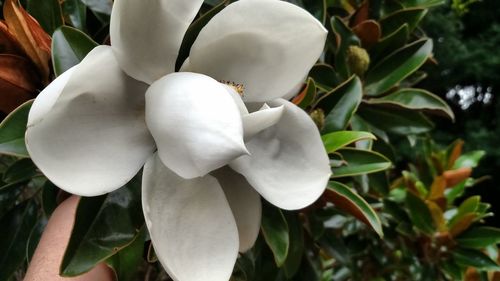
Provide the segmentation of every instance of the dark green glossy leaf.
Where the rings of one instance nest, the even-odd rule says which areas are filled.
[[[37,174],[37,168],[31,159],[22,159],[13,163],[4,173],[2,178],[3,182],[11,184],[18,183],[29,180]]]
[[[143,260],[144,245],[147,231],[144,225],[136,236],[133,241],[133,242],[108,259],[106,262],[113,270],[115,274],[116,280],[123,281],[129,281],[136,280],[135,278],[139,270],[139,267]]]
[[[65,0],[62,5],[63,9],[65,15],[68,15],[70,21],[73,26],[74,27],[80,30],[84,30],[86,27],[87,17],[86,10],[87,8],[85,4],[80,0]]]
[[[373,47],[369,50],[370,56],[372,63],[376,63],[380,59],[405,45],[409,38],[409,28],[407,24],[404,24],[392,33],[380,39],[378,43]]]
[[[326,0],[290,0],[289,2],[304,8],[321,22],[324,24],[326,21]]]
[[[412,7],[427,8],[444,4],[447,1],[443,0],[406,0],[402,1],[402,3],[405,7],[410,8]]]
[[[2,231],[0,231],[0,256],[0,280],[8,280],[11,276],[25,260],[26,256],[26,247],[30,233],[36,223],[37,215],[37,208],[35,200],[32,200],[18,205],[8,213],[0,220],[0,224],[2,227]]]
[[[467,167],[472,168],[478,167],[477,166],[485,154],[485,152],[481,150],[477,150],[479,151],[472,151],[461,155],[455,162],[453,166],[453,169],[463,168]]]
[[[34,101],[28,101],[9,114],[0,124],[0,154],[12,155],[19,157],[29,157],[25,144],[24,136],[26,129],[29,111],[33,102]]]
[[[54,32],[52,40],[52,60],[55,74],[59,75],[78,63],[94,48],[99,45],[88,36],[80,30],[67,26],[63,26]]]
[[[339,79],[333,67],[327,64],[317,63],[319,64],[314,65],[310,71],[309,76],[314,79],[317,87],[321,90],[327,92],[331,91],[334,88],[339,84]]]
[[[304,89],[296,96],[292,99],[292,102],[298,106],[303,109],[305,109],[311,105],[314,101],[316,98],[317,94],[317,90],[316,85],[313,79],[312,78],[308,78]]]
[[[332,31],[335,33],[335,44],[336,48],[335,53],[335,63],[336,69],[339,74],[342,78],[347,79],[350,75],[349,69],[347,65],[346,56],[347,50],[349,46],[353,45],[360,46],[361,43],[358,37],[354,34],[350,28],[346,26],[344,22],[337,16],[332,17],[330,22]]]
[[[339,182],[331,181],[328,185],[327,190],[324,195],[329,202],[333,203],[335,207],[350,214],[370,227],[381,237],[383,237],[383,233],[381,221],[376,213],[366,201],[349,187]]]
[[[4,189],[0,190],[0,219],[13,207],[15,206],[18,197],[22,190],[21,188],[7,188],[9,189]]]
[[[372,134],[367,132],[351,131],[339,131],[337,132],[333,132],[322,136],[322,140],[325,146],[327,153],[332,153],[348,145],[361,140],[374,140],[377,138]]]
[[[29,236],[28,241],[26,245],[26,259],[29,263],[30,262],[32,257],[39,242],[43,232],[48,222],[47,218],[45,217],[41,217],[36,223],[32,229]]]
[[[290,212],[286,212],[285,216],[289,229],[289,236],[290,244],[288,253],[287,257],[283,266],[283,270],[287,278],[289,279],[295,275],[300,268],[301,263],[304,252],[304,240],[303,227],[298,217],[298,214]]]
[[[379,95],[389,90],[418,69],[420,68],[429,57],[432,51],[433,45],[432,40],[428,39],[422,39],[406,46],[396,51],[384,59],[375,66],[369,70],[366,76],[365,85],[365,90],[367,95],[374,96]]]
[[[453,120],[454,120],[454,114],[453,112],[446,102],[439,97],[425,90],[421,89],[405,88],[407,89],[402,89],[388,95],[378,98],[371,99],[367,102],[374,104],[387,105],[391,105],[408,109],[415,110],[424,110],[431,111],[443,114]]]
[[[62,12],[59,0],[42,0],[44,1],[36,0],[27,0],[27,10],[39,23],[46,32],[50,35],[59,27],[63,25],[63,19]]]
[[[138,175],[125,186],[113,192],[106,195],[95,197],[82,197],[77,208],[75,224],[70,240],[61,265],[61,276],[75,276],[87,272],[97,264],[105,260],[133,242],[144,223],[141,205],[140,192],[140,177]]]
[[[463,268],[458,265],[451,259],[444,262],[443,263],[441,267],[442,271],[452,280],[463,280],[464,271],[465,271]]]
[[[48,180],[47,180],[43,187],[42,192],[42,206],[44,211],[47,216],[50,216],[57,206],[57,197],[59,190],[59,188],[53,184],[53,183]]]
[[[333,90],[321,97],[318,103],[325,113],[325,123],[323,133],[327,133],[342,130],[346,128],[357,109],[362,99],[362,87],[360,79],[356,76],[352,76],[351,78]]]
[[[101,13],[106,15],[110,15],[113,3],[113,0],[81,0],[88,8],[94,12]]]
[[[500,270],[500,266],[488,256],[482,252],[478,250],[466,249],[462,249],[458,248],[460,249],[455,249],[452,253],[453,257],[457,264],[464,266],[470,266],[480,270],[496,271]]]
[[[408,110],[396,109],[396,108],[389,110],[382,108],[373,106],[360,108],[357,113],[365,120],[370,120],[369,123],[380,130],[387,132],[405,136],[429,132],[433,128],[433,124],[423,115],[421,113]],[[376,134],[378,132],[372,131]]]
[[[416,8],[409,9],[399,10],[387,16],[380,20],[380,22],[384,36],[392,33],[398,29],[404,24],[408,24],[410,35],[417,26],[420,21],[425,15],[428,11],[426,9]]]
[[[482,249],[488,246],[500,243],[500,229],[498,228],[483,226],[479,227],[476,227],[468,230],[456,238],[456,242],[457,241],[461,247]]]
[[[409,215],[415,227],[421,231],[429,235],[434,233],[435,229],[433,222],[433,218],[429,209],[425,202],[420,198],[410,192],[407,192],[406,198],[405,202],[409,212]]]
[[[364,150],[345,148],[338,151],[342,156],[346,164],[340,167],[332,168],[332,178],[337,178],[379,172],[387,169],[391,167],[392,163],[384,156],[376,152]]]
[[[274,256],[275,263],[279,267],[283,266],[287,258],[290,245],[289,228],[286,220],[281,210],[275,207],[268,204],[263,204],[263,211],[261,229],[265,240],[267,244],[271,250]]]
[[[368,179],[369,187],[370,189],[375,191],[380,194],[385,196],[389,194],[389,181],[386,172],[380,172],[376,173],[373,173],[368,175]]]
[[[176,70],[179,70],[183,63],[189,56],[190,51],[191,47],[195,41],[203,27],[217,14],[227,5],[228,1],[226,0],[224,1],[217,1],[221,3],[219,3],[209,11],[200,17],[192,23],[188,29],[185,34],[182,42],[180,48],[176,63]]]

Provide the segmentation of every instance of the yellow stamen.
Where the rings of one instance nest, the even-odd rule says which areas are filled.
[[[221,80],[220,82],[229,86],[233,88],[239,95],[243,97],[245,88],[244,88],[243,84],[240,84],[230,81]]]

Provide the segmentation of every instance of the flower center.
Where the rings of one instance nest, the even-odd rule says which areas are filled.
[[[235,90],[241,97],[243,97],[245,88],[243,84],[240,84],[230,81],[221,80],[220,82],[229,86]]]

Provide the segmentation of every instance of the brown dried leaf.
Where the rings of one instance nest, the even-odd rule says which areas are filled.
[[[43,80],[44,84],[48,83],[50,72],[49,64],[51,56],[50,51],[51,40],[49,35],[45,33],[45,32],[35,19],[28,14],[20,4],[18,0],[6,0],[4,4],[4,16],[10,31],[17,39],[29,58],[31,59],[38,69]]]
[[[373,20],[367,20],[362,22],[357,25],[352,29],[355,34],[360,38],[363,47],[368,49],[375,45],[380,39],[381,35],[381,28],[378,22],[377,22]]]
[[[0,53],[3,54],[13,54],[20,55],[24,56],[25,54],[22,48],[19,43],[9,30],[7,25],[6,25],[4,21],[0,21]]]
[[[27,59],[19,56],[7,54],[0,54],[0,110],[6,113],[10,112],[26,101],[35,97],[40,81],[38,74],[35,70],[34,65]]]

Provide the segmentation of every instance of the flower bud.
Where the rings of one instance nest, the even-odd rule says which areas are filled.
[[[360,47],[353,45],[348,47],[346,55],[347,64],[352,73],[362,77],[364,74],[368,69],[370,63],[370,59],[369,55],[366,50]]]

